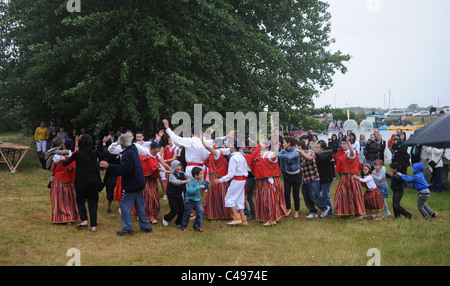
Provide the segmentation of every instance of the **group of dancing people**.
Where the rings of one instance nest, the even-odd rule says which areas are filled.
[[[182,137],[174,133],[167,120],[163,120],[165,131],[169,138],[167,146],[163,147],[156,141],[143,141],[140,135],[129,131],[121,135],[117,141],[107,146],[109,136],[104,138],[100,144],[94,144],[92,137],[87,134],[77,136],[75,140],[55,138],[49,151],[50,170],[53,174],[49,184],[52,204],[51,222],[56,223],[71,223],[81,220],[77,227],[82,228],[90,226],[92,231],[97,231],[97,210],[100,191],[106,186],[109,213],[113,201],[120,201],[122,228],[118,235],[133,234],[132,217],[138,218],[141,232],[152,232],[151,225],[161,220],[166,228],[175,218],[175,225],[183,231],[187,229],[190,220],[194,219],[193,230],[202,232],[202,218],[228,220],[228,225],[247,225],[250,218],[259,221],[265,226],[274,226],[283,217],[293,215],[294,219],[299,219],[300,201],[300,187],[308,212],[307,220],[332,215],[358,218],[369,217],[381,221],[383,209],[386,217],[391,215],[386,200],[390,190],[385,178],[390,178],[393,195],[393,209],[395,217],[404,216],[411,219],[412,214],[399,205],[403,192],[403,182],[412,182],[419,193],[418,207],[423,217],[429,220],[437,215],[426,203],[430,195],[426,181],[420,171],[420,166],[413,166],[414,177],[399,173],[400,167],[393,162],[388,173],[382,160],[377,160],[373,166],[366,164],[361,165],[358,155],[348,138],[342,141],[336,154],[322,139],[316,144],[314,150],[307,147],[307,141],[289,136],[268,138],[260,137],[256,147],[250,147],[249,139],[239,143],[232,131],[226,137],[216,138],[194,126],[191,130],[191,137]],[[168,199],[170,209],[167,214],[160,216],[160,183],[163,191],[163,199]],[[328,191],[337,172],[339,181],[332,204]],[[101,169],[106,170],[103,181],[100,174]],[[291,206],[291,192],[294,199],[294,211]]]

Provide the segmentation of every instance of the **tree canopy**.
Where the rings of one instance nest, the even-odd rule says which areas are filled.
[[[334,40],[329,36],[331,27],[327,2],[312,0],[177,0],[81,0],[81,12],[68,13],[65,1],[51,0],[32,1],[22,0],[0,0],[0,101],[2,108],[20,120],[23,126],[34,126],[41,120],[57,117],[71,125],[102,128],[109,124],[125,123],[134,126],[150,126],[163,118],[170,118],[174,112],[183,111],[193,114],[193,104],[202,103],[204,112],[215,111],[219,112],[278,111],[282,122],[295,122],[314,108],[313,98],[333,85],[332,76],[338,71],[345,74],[349,55],[327,50]]]

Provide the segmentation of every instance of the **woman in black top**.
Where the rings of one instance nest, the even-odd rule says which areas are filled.
[[[393,154],[393,158],[392,162],[397,162],[401,165],[399,172],[402,174],[407,174],[407,169],[410,164],[410,156],[408,152],[408,146],[402,145],[406,139],[406,134],[402,131],[399,135],[399,140],[395,141],[394,145],[392,146]]]
[[[100,175],[100,170],[97,158],[103,160],[106,156],[98,150],[94,149],[93,139],[90,135],[86,134],[75,137],[75,151],[67,161],[62,161],[62,165],[64,166],[68,165],[76,160],[75,186],[76,190],[76,200],[82,222],[77,227],[88,227],[88,219],[85,204],[87,199],[89,211],[91,231],[95,232],[97,225],[97,213],[99,193],[103,188],[103,186]]]
[[[380,145],[377,141],[376,143],[376,138],[374,134],[371,134],[369,140],[368,140],[364,150],[364,154],[366,161],[369,165],[373,167],[374,165],[374,161],[378,159],[380,159]]]

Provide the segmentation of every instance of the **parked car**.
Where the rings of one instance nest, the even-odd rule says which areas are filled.
[[[449,114],[450,114],[450,108],[445,108],[444,110],[446,115]]]
[[[430,112],[428,111],[420,111],[418,112],[413,114],[414,117],[428,117],[430,116]]]
[[[401,110],[392,110],[388,111],[388,112],[384,114],[384,116],[389,117],[399,117],[404,116],[406,115],[405,111]]]

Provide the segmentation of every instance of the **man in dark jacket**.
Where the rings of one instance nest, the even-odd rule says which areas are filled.
[[[131,211],[133,204],[134,204],[138,213],[140,227],[142,232],[151,232],[152,229],[145,212],[145,203],[143,194],[143,190],[146,184],[138,152],[129,135],[124,134],[120,136],[118,141],[124,151],[121,154],[121,159],[119,164],[109,164],[104,161],[100,162],[100,166],[107,169],[107,170],[111,175],[122,176],[122,189],[124,193],[121,202],[122,221],[123,229],[117,232],[118,235],[134,234],[131,218]]]

